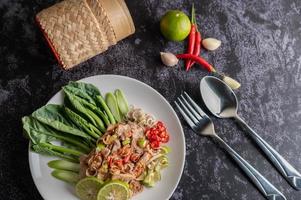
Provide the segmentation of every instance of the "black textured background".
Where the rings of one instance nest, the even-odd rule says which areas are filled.
[[[70,80],[75,80],[98,74],[117,74],[132,77],[151,85],[171,102],[185,89],[195,97],[199,97],[199,81],[207,73],[198,66],[186,73],[182,65],[175,68],[166,68],[160,62],[158,51],[184,52],[186,43],[168,42],[161,37],[158,25],[160,17],[169,9],[181,9],[188,14],[192,1],[172,0],[126,0],[132,14],[136,28],[136,33],[112,47],[106,52],[93,58],[70,71],[64,71],[58,67],[34,21],[34,15],[42,9],[52,5],[57,1],[51,0],[0,0],[0,199],[11,200],[35,200],[42,199],[33,183],[28,166],[27,140],[22,137],[20,118],[46,103],[60,88]],[[243,85],[237,92],[240,103],[239,111],[250,125],[291,163],[301,171],[301,56],[301,0],[254,0],[250,1],[196,0],[197,20],[203,37],[214,37],[222,40],[222,46],[217,51],[210,53],[203,51],[202,55],[220,70],[239,80]],[[252,199],[264,199],[261,195],[224,152],[208,138],[200,138],[184,124],[187,147],[186,165],[181,181],[172,198],[176,200],[185,199],[208,199],[212,200],[229,199],[241,200]],[[248,161],[263,174],[281,191],[285,194],[288,200],[301,200],[301,193],[295,192],[263,156],[258,149],[231,120],[215,120],[217,132]]]

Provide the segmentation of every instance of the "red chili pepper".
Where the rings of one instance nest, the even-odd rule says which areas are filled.
[[[156,125],[158,127],[163,127],[164,126],[163,123],[164,122],[158,121]]]
[[[163,143],[167,143],[169,141],[169,137],[168,133],[165,137],[161,138],[161,142]]]
[[[166,137],[167,134],[166,131],[163,131],[158,134],[160,138]]]
[[[130,159],[131,155],[130,153],[128,156],[127,156],[123,159],[123,163],[128,163]]]
[[[140,157],[138,154],[133,154],[130,156],[130,160],[133,162],[137,162]]]
[[[158,135],[155,133],[153,133],[150,138],[151,141],[158,141],[160,139]]]
[[[114,163],[116,165],[120,168],[122,168],[123,164],[123,160],[119,159],[120,160],[114,160],[113,164]]]
[[[163,132],[167,130],[166,129],[165,127],[159,127],[159,129],[158,127],[159,131]]]
[[[201,35],[199,31],[197,31],[195,35],[195,44],[194,48],[193,55],[198,56],[199,56],[199,55],[201,51]],[[192,67],[195,62],[196,61],[192,61],[189,63],[188,70]]]
[[[213,66],[208,63],[204,58],[194,55],[190,54],[179,54],[175,56],[179,59],[190,59],[196,62],[202,66],[207,70],[210,72],[216,72],[216,71]]]
[[[193,54],[195,43],[196,36],[197,26],[195,18],[195,11],[194,4],[192,4],[191,13],[191,30],[189,36],[187,52],[189,54]],[[190,67],[188,66],[190,66],[192,61],[190,60],[186,60],[185,65],[186,71],[188,71]]]
[[[158,148],[160,146],[160,142],[158,141],[155,141],[151,142],[151,147],[154,149]]]
[[[169,135],[166,131],[166,127],[164,126],[163,122],[159,121],[154,127],[149,129],[146,131],[146,135],[148,139],[150,142],[151,148],[153,148],[155,149],[159,147],[161,142],[163,143],[167,143],[169,140]]]
[[[196,29],[194,24],[191,25],[191,29],[188,40],[187,54],[192,54],[194,50],[195,40]],[[186,71],[188,71],[190,63],[190,60],[186,60],[185,65]]]
[[[111,166],[113,161],[114,160],[110,157],[112,156],[108,156],[108,158],[107,158],[109,166]]]

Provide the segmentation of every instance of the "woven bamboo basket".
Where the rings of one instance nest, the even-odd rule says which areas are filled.
[[[69,69],[82,62],[96,55],[105,51],[114,44],[135,32],[135,28],[130,14],[124,0],[65,0],[50,7],[37,14],[36,19],[49,45],[57,59],[64,69]]]

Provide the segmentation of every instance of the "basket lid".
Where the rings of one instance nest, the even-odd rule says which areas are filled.
[[[113,28],[116,36],[117,41],[119,41],[134,33],[135,31],[135,27],[131,16],[126,4],[125,4],[124,0],[100,0],[101,3],[108,16],[108,17]]]

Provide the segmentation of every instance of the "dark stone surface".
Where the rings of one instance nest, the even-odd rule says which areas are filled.
[[[42,199],[33,183],[28,166],[27,147],[28,141],[22,137],[22,132],[20,118],[41,106],[65,84],[70,80],[75,80],[98,74],[117,74],[129,76],[145,82],[155,88],[171,102],[185,89],[195,97],[200,97],[198,87],[200,79],[207,73],[198,66],[187,73],[181,65],[175,68],[166,68],[160,62],[158,51],[184,52],[186,43],[168,42],[161,37],[158,26],[159,20],[166,10],[180,8],[188,14],[192,1],[132,0],[127,2],[135,22],[137,31],[134,35],[120,42],[106,52],[93,58],[70,71],[64,71],[58,67],[34,21],[34,16],[38,11],[55,3],[57,1],[25,0],[0,0],[0,159],[0,199],[13,200]],[[203,51],[202,55],[224,72],[239,80],[243,85],[237,92],[240,103],[239,113],[254,129],[299,170],[301,170],[300,146],[301,142],[301,12],[301,0],[262,0],[242,1],[204,0],[196,1],[197,19],[203,37],[214,37],[222,40],[222,47],[213,53]],[[184,124],[187,147],[186,165],[181,181],[172,198],[176,200],[185,199],[242,199],[264,199],[263,197],[225,153],[208,138],[201,138],[195,134]],[[251,140],[230,120],[215,120],[217,131],[224,139],[278,188],[290,200],[300,200],[301,194],[293,190],[261,153]]]

